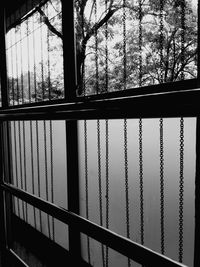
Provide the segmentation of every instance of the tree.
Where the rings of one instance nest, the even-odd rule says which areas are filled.
[[[74,0],[76,45],[77,77],[77,91],[78,95],[85,95],[122,90],[136,87],[175,81],[197,77],[197,15],[191,0],[149,0]],[[37,79],[37,94],[31,91],[33,99],[48,99],[50,91],[52,94],[51,99],[63,97],[63,75],[61,67],[56,67],[58,61],[56,57],[62,58],[62,45],[63,37],[61,27],[60,0],[51,0],[48,9],[36,7],[36,17],[39,25],[43,22],[46,27],[48,33],[51,46],[48,50],[53,60],[49,63],[47,58],[36,67]],[[47,67],[51,68],[51,79],[46,75],[41,76],[43,72],[48,72]],[[44,45],[48,47],[47,38]],[[40,69],[42,64],[44,69]],[[52,17],[52,11],[55,15]],[[18,88],[16,84],[14,88]]]

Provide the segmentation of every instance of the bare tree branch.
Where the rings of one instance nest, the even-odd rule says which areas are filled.
[[[50,22],[48,18],[41,8],[40,7],[36,7],[36,9],[40,14],[44,23],[45,23],[49,30],[57,36],[63,40],[63,36],[62,33],[59,32]]]

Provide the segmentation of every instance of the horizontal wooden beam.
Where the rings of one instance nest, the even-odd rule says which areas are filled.
[[[74,213],[68,211],[56,205],[46,201],[23,190],[19,189],[12,185],[5,183],[1,185],[2,189],[23,200],[37,208],[45,212],[59,220],[69,225],[73,225],[77,230],[104,244],[118,252],[139,263],[151,267],[155,266],[170,267],[184,267],[184,265],[173,260],[154,251],[131,240],[119,235],[92,222]]]
[[[41,106],[20,107],[20,106],[0,110],[0,120],[45,120],[43,119],[57,120],[64,119],[62,120],[101,119],[109,119],[132,118],[147,118],[170,117],[187,117],[196,116],[199,112],[200,89],[178,92],[158,93],[153,95],[151,94],[147,95],[129,96],[118,98],[91,100],[81,102],[65,103],[50,105],[45,104]]]

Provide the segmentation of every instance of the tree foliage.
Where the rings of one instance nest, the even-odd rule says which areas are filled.
[[[74,9],[76,44],[77,90],[78,95],[87,95],[120,90],[193,78],[197,77],[197,7],[192,0],[124,0],[74,0]],[[32,98],[36,100],[62,98],[64,94],[62,55],[62,42],[63,40],[61,20],[61,4],[59,0],[52,0],[48,2],[49,8],[36,8],[35,17],[36,25],[44,24],[46,28],[45,34],[49,36],[39,41],[43,47],[47,48],[50,59],[46,56],[43,49],[40,52],[42,60],[32,70],[23,73],[21,81],[12,74],[9,81],[11,94],[15,100],[22,96],[22,91],[18,90],[23,82],[25,99]],[[33,76],[35,72],[37,77]],[[19,31],[20,26],[16,31]]]

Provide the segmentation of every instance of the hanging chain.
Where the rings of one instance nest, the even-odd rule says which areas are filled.
[[[17,33],[17,29],[15,26],[15,49],[16,63],[16,75],[17,79],[16,77],[17,87],[17,101],[19,105],[19,98],[20,100],[19,93],[19,82],[18,75],[19,77],[18,72],[18,60],[17,45],[16,37]]]
[[[45,179],[46,185],[45,183],[46,189],[46,200],[49,201],[49,194],[48,190],[49,186],[48,181],[48,174],[47,159],[47,139],[46,126],[46,122],[44,119],[43,123],[44,131],[44,152],[45,168]],[[50,217],[48,213],[47,216],[48,230],[49,238],[51,238],[50,223]]]
[[[104,121],[106,122],[106,158],[105,156],[106,160],[106,228],[109,229],[109,127],[108,120]],[[108,267],[108,247],[106,247],[106,257],[105,266]]]
[[[19,140],[18,138],[19,144],[19,163],[20,177],[21,185],[21,189],[24,189],[23,177],[22,172],[22,158],[21,143],[21,128],[20,121],[18,121],[18,136]],[[22,208],[23,216],[23,220],[26,220],[25,211],[25,203],[26,202],[22,201]]]
[[[54,202],[54,178],[53,169],[54,171],[53,164],[53,136],[52,138],[53,132],[52,125],[52,121],[50,120],[49,124],[50,124],[49,128],[50,142],[50,157],[51,173],[51,200],[53,204]],[[54,217],[52,217],[52,238],[54,242],[55,240],[55,228]]]
[[[27,57],[27,61],[28,75],[28,88],[29,98],[29,102],[31,102],[31,93],[30,78],[30,64],[29,53],[30,55],[29,50],[29,18],[27,18],[26,22],[27,30],[26,28],[27,32],[27,37],[26,35],[27,41],[27,55],[28,53]]]
[[[105,91],[108,92],[108,21],[106,21],[105,26]],[[108,4],[108,0],[105,0],[105,12],[107,12]]]
[[[24,99],[25,101],[24,96],[24,86],[23,75],[24,77],[23,72],[23,54],[22,39],[22,29],[21,24],[19,28],[20,28],[20,55],[21,71],[21,92],[22,100],[22,104],[24,104]],[[21,11],[20,12],[21,14]]]
[[[123,74],[123,84],[124,90],[126,90],[127,74],[127,66],[126,49],[126,7],[125,9],[126,5],[126,0],[123,0],[123,14],[122,18],[123,30],[123,69],[124,67]]]
[[[160,118],[160,211],[161,217],[160,217],[161,235],[161,253],[164,254],[165,250],[165,245],[164,247],[165,241],[164,224],[164,149],[163,132],[163,118]]]
[[[181,3],[181,66],[182,64],[181,68],[182,72],[181,70],[181,80],[184,80],[185,77],[184,72],[185,56],[185,34],[186,26],[185,19],[186,21],[185,14],[185,7],[186,5],[185,0],[182,0]]]
[[[127,123],[127,119],[124,119],[124,160],[125,178],[125,190],[126,208],[126,226],[127,238],[130,238],[130,229],[129,212],[129,190],[128,173],[128,138],[127,133],[128,135]],[[128,267],[130,267],[131,263],[129,257],[128,260]]]
[[[142,85],[142,0],[139,0],[139,87],[143,86]]]
[[[17,156],[17,144],[16,129],[16,123],[15,121],[13,122],[14,126],[13,124],[14,130],[13,128],[14,134],[14,144],[15,160],[15,166],[16,180],[16,184],[17,188],[19,187],[19,183],[18,172]],[[20,216],[20,211],[19,198],[17,198],[18,214],[19,218]]]
[[[26,122],[22,121],[22,125],[23,141],[23,159],[24,163],[23,161],[24,165],[24,186],[26,192],[27,190],[27,179],[26,164],[26,142],[25,127],[25,123]],[[28,222],[28,207],[26,202],[25,201],[25,206],[26,218],[26,222]]]
[[[184,196],[184,120],[182,117],[180,120],[180,171],[179,190],[179,262],[182,262],[183,258],[183,222],[184,224],[183,215]]]
[[[35,97],[35,101],[37,101],[37,88],[36,73],[36,62],[35,58],[36,60],[35,41],[35,33],[34,18],[34,14],[32,17],[32,28],[33,44],[33,63],[34,79],[34,85]]]
[[[88,144],[87,127],[87,122],[85,119],[84,124],[84,138],[85,154],[85,187],[86,203],[86,219],[89,219],[89,206],[88,189]],[[90,252],[90,240],[88,236],[87,237],[87,242],[88,258],[88,262],[91,263]]]
[[[99,201],[100,217],[100,225],[103,226],[103,215],[102,198],[102,189],[101,172],[101,143],[100,139],[101,135],[100,128],[100,120],[97,120],[97,146],[98,162],[98,174],[99,190]],[[105,266],[105,261],[104,248],[103,244],[101,244],[102,254],[102,258],[103,266]]]
[[[30,121],[30,142],[31,158],[31,166],[32,182],[32,192],[34,196],[35,194],[35,182],[34,184],[35,177],[34,166],[33,151],[33,132],[32,121]],[[36,211],[35,207],[33,207],[34,219],[34,226],[36,229]],[[25,141],[25,135],[24,137],[24,143]],[[24,156],[25,158],[25,153]]]
[[[139,170],[140,188],[140,225],[141,243],[143,246],[144,242],[144,204],[143,187],[143,123],[141,117],[139,120]]]
[[[41,57],[41,78],[42,86],[41,84],[42,92],[42,100],[46,99],[45,98],[45,94],[44,81],[44,65],[43,50],[43,31],[42,29],[43,25],[41,22],[40,29],[40,41]],[[43,20],[42,21],[42,16],[40,13],[40,18],[42,22]]]
[[[41,189],[40,184],[41,186],[40,179],[40,159],[39,144],[39,140],[38,125],[38,121],[36,121],[36,141],[37,157],[37,167],[38,183],[38,197],[41,197]],[[40,227],[40,232],[42,232],[42,217],[41,210],[39,210]]]
[[[50,65],[51,65],[50,62],[50,44],[49,40],[50,36],[50,31],[48,27],[47,28],[47,58],[48,74],[48,88],[49,100],[51,100],[51,80]],[[46,7],[47,17],[49,17],[49,15],[48,2]]]
[[[11,104],[15,105],[15,100],[14,85],[14,80],[13,75],[14,77],[13,72],[13,65],[11,61],[11,71],[12,83],[12,92],[13,100],[12,98],[13,102],[12,100],[13,103]],[[13,59],[13,46],[12,33],[11,35],[12,31],[11,30],[10,37],[10,42],[11,56],[11,60]]]
[[[163,65],[164,61],[163,54],[163,46],[164,36],[163,32],[164,26],[163,13],[164,5],[163,0],[160,0],[160,82],[163,83],[163,70],[164,72]]]
[[[98,61],[98,40],[97,27],[95,30],[95,60],[96,76],[96,85],[95,83],[96,88],[96,92],[97,94],[100,93],[99,90],[99,76]],[[98,1],[94,0],[94,4],[95,20],[95,25],[97,22],[97,2]]]

